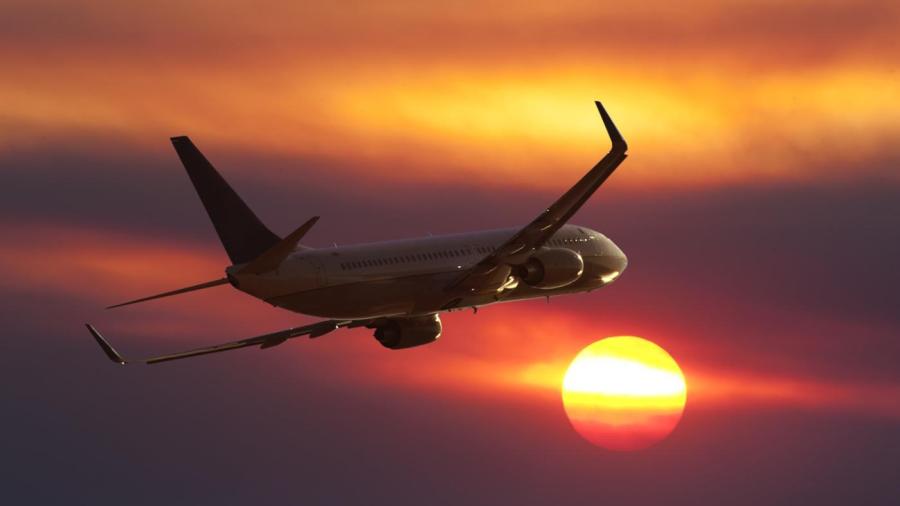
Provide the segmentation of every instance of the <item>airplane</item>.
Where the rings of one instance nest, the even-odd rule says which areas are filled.
[[[231,261],[222,278],[110,306],[114,308],[228,284],[241,291],[279,308],[328,319],[306,325],[217,345],[138,360],[127,359],[120,355],[93,325],[84,324],[109,359],[118,364],[141,363],[152,364],[248,347],[270,348],[302,335],[314,339],[341,328],[369,328],[381,345],[389,349],[403,349],[432,343],[442,335],[441,312],[480,307],[498,303],[591,291],[613,283],[627,268],[627,258],[618,246],[598,231],[566,223],[627,156],[627,144],[599,100],[596,105],[611,141],[610,151],[568,191],[524,227],[313,249],[299,243],[320,217],[312,217],[283,239],[267,228],[186,136],[170,139]]]

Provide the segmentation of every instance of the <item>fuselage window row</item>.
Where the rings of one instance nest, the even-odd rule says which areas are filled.
[[[409,255],[361,260],[341,263],[339,267],[343,270],[352,270],[367,267],[374,267],[399,264],[458,257],[471,255],[476,253],[485,254],[495,251],[495,247],[482,246],[471,249],[467,248],[447,250]]]
[[[478,246],[473,249],[465,248],[401,256],[361,260],[341,263],[339,267],[343,270],[353,270],[368,267],[374,267],[399,264],[404,263],[409,263],[471,255],[475,253],[482,254],[487,254],[496,251],[496,247],[490,246]],[[591,238],[562,238],[546,241],[549,246],[562,246],[566,244],[578,242],[588,242]]]

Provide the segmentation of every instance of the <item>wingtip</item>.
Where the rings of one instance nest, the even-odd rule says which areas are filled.
[[[595,101],[595,102],[611,141],[614,149],[622,150],[622,152],[626,151],[628,147],[627,144],[608,113],[600,101]]]
[[[84,324],[104,352],[110,360],[121,365],[125,365],[127,363],[122,356],[118,354],[115,350],[105,339],[95,327],[88,323]]]

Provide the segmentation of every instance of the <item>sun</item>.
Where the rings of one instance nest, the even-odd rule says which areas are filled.
[[[661,347],[643,338],[630,336],[620,336],[602,339],[584,348],[571,363],[563,379],[562,394],[564,408],[575,430],[591,443],[611,450],[626,451],[642,449],[659,442],[670,434],[681,419],[686,400],[686,383],[681,370],[673,358]]]

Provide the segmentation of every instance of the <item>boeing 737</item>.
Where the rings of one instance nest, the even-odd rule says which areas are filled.
[[[592,291],[614,282],[627,267],[627,258],[614,243],[598,231],[566,223],[626,157],[627,145],[601,103],[595,102],[611,141],[611,150],[567,192],[524,227],[315,249],[299,243],[319,218],[313,217],[282,239],[265,226],[187,137],[173,137],[172,142],[231,262],[219,279],[114,305],[118,307],[227,284],[276,307],[327,319],[315,323],[208,347],[139,360],[126,359],[89,323],[87,328],[108,357],[118,364],[141,362],[149,364],[248,347],[270,348],[302,335],[314,339],[338,329],[362,327],[373,329],[376,340],[387,349],[404,349],[437,341],[442,331],[440,312],[485,306],[496,303]]]

